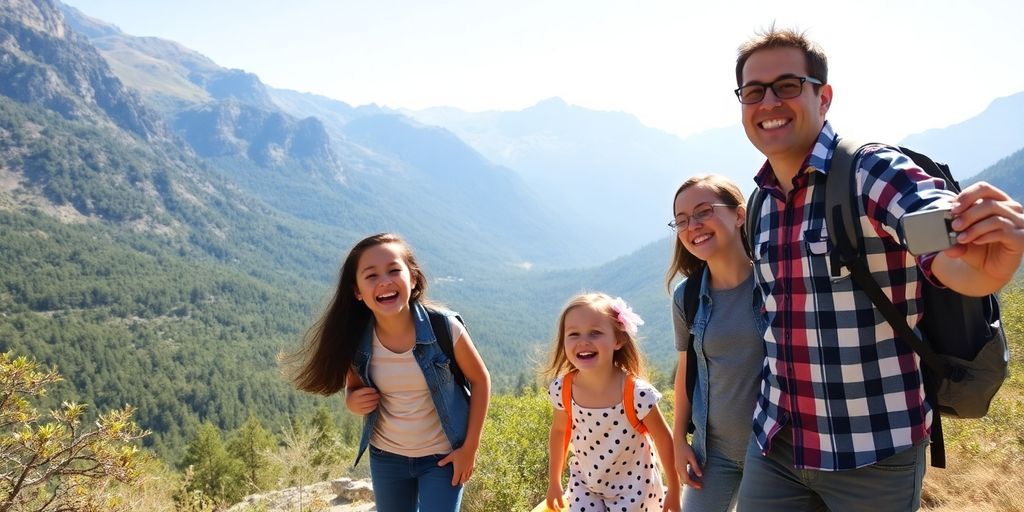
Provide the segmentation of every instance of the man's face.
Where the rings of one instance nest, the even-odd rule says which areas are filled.
[[[812,84],[804,83],[800,95],[790,99],[779,99],[769,86],[761,103],[742,104],[742,118],[745,131],[752,144],[771,160],[783,162],[802,161],[813,145],[822,127],[831,101],[832,91],[829,85],[821,85],[816,95]],[[775,48],[757,51],[748,58],[743,67],[743,85],[755,83],[768,84],[787,76],[806,77],[808,72],[803,52],[795,48]]]

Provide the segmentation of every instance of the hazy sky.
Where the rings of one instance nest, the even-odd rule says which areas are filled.
[[[732,93],[736,47],[760,28],[772,23],[805,29],[828,53],[835,100],[829,117],[840,133],[867,138],[897,140],[910,133],[956,124],[982,111],[993,99],[1024,91],[1024,0],[975,0],[747,1],[696,1],[508,0],[504,1],[464,0],[67,0],[86,14],[117,25],[128,34],[173,39],[225,66],[253,72],[271,86],[321,94],[355,105],[370,103],[412,109],[446,105],[472,111],[521,109],[553,96],[590,109],[630,112],[648,125],[682,135],[739,123],[739,105]]]

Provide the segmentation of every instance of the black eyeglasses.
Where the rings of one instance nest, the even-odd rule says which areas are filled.
[[[802,92],[802,86],[806,81],[815,85],[824,85],[821,81],[812,77],[803,77],[794,76],[788,77],[780,78],[770,83],[752,83],[733,90],[741,104],[753,104],[760,103],[764,99],[767,89],[770,87],[777,98],[782,99],[791,99],[799,96]]]
[[[690,221],[694,220],[699,222],[703,222],[709,219],[714,213],[714,207],[719,207],[734,208],[739,206],[720,203],[706,204],[697,207],[689,217],[684,214],[681,214],[667,224],[670,229],[677,231],[683,231],[687,228]]]

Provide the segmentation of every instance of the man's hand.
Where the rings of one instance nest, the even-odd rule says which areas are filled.
[[[939,263],[944,258],[937,258],[933,268],[941,281],[954,290],[967,295],[980,296],[995,292],[1011,280],[1021,263],[1024,252],[1024,207],[1001,190],[984,182],[978,182],[966,188],[957,197],[952,210],[954,217],[951,227],[959,233],[957,237],[958,245],[941,252],[942,256],[967,268],[956,270],[957,264]]]

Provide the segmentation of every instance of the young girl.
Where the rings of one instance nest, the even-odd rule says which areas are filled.
[[[298,389],[327,395],[346,389],[346,406],[354,413],[365,416],[364,426],[355,464],[369,445],[371,474],[377,509],[382,512],[455,511],[460,509],[463,484],[471,477],[491,389],[489,375],[465,328],[453,312],[434,309],[425,299],[427,281],[408,245],[396,235],[385,233],[372,236],[357,243],[346,257],[333,300],[317,322],[307,331],[302,349],[292,357],[301,361],[293,379]],[[432,329],[431,316],[444,329],[449,330],[453,348],[446,351],[438,340],[449,334]],[[455,369],[460,369],[472,393],[467,392],[456,377]]]
[[[669,286],[678,273],[686,277],[675,289],[673,296],[673,320],[679,357],[675,385],[675,416],[673,432],[676,443],[675,459],[679,476],[687,487],[683,495],[684,510],[727,511],[735,504],[746,449],[752,434],[752,416],[764,351],[760,335],[764,327],[759,302],[755,302],[751,262],[745,249],[743,228],[745,213],[743,195],[734,183],[719,175],[699,175],[686,180],[679,188],[674,199],[674,220],[669,224],[677,233],[673,259],[666,278]],[[690,279],[699,279],[699,297],[693,325],[687,325],[683,293]],[[692,332],[697,372],[692,405],[687,396],[687,349]],[[693,445],[687,443],[687,430],[691,420],[694,426]]]
[[[637,326],[643,322],[620,298],[613,299],[600,293],[578,295],[570,300],[560,316],[548,375],[555,378],[548,390],[554,409],[549,441],[549,486],[546,498],[547,507],[554,510],[679,511],[679,482],[675,474],[671,435],[657,405],[662,395],[648,383],[641,380],[632,381],[633,394],[624,396],[630,378],[642,373],[643,365],[636,338]],[[561,478],[566,451],[566,431],[570,416],[573,452],[567,496],[563,497]],[[652,451],[652,439],[669,479],[668,493],[664,493]],[[651,436],[642,435],[631,422],[631,416],[639,420]],[[569,394],[572,409],[566,413],[563,393]],[[566,377],[571,377],[571,385],[562,387]],[[632,404],[632,413],[627,415],[626,404]]]

